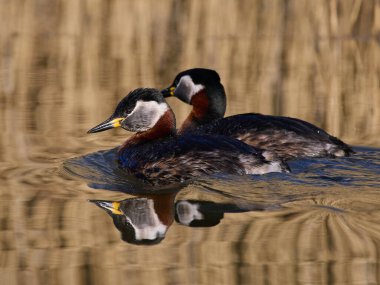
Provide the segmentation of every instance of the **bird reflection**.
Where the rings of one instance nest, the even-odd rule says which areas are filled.
[[[218,203],[209,201],[195,200],[181,200],[175,201],[176,193],[141,195],[137,197],[125,199],[120,201],[89,200],[107,212],[113,219],[115,226],[121,233],[121,238],[126,242],[139,245],[152,245],[160,243],[165,237],[166,233],[174,220],[179,224],[190,227],[210,227],[218,225],[223,218],[226,212],[233,213],[244,212],[252,210],[261,210],[258,208],[245,209],[231,203]]]
[[[218,225],[223,218],[225,213],[233,213],[246,212],[252,210],[263,210],[259,207],[242,208],[234,204],[230,203],[218,203],[209,201],[193,200],[180,200],[175,203],[175,219],[177,223],[187,226],[192,227],[210,227]]]
[[[224,217],[224,213],[216,211],[212,212],[205,210],[203,206],[207,206],[209,204],[215,204],[211,202],[201,201],[193,201],[183,200],[176,203],[175,220],[179,223],[186,226],[195,227],[209,227],[214,226],[220,223],[221,219]]]
[[[121,238],[128,243],[150,245],[157,244],[163,240],[168,229],[173,222],[174,218],[174,203],[175,193],[168,193],[170,194],[153,195],[149,195],[131,198],[120,201],[89,200],[104,210],[113,218],[114,224],[121,233]]]

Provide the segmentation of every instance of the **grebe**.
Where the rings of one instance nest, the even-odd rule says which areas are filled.
[[[270,172],[280,172],[289,171],[288,166],[269,151],[264,151],[252,147],[238,140],[224,136],[201,134],[189,134],[177,135],[174,114],[158,89],[136,89],[128,94],[118,105],[113,115],[102,123],[87,132],[92,133],[98,132],[117,127],[121,127],[136,134],[129,138],[120,148],[118,152],[118,164],[126,173],[152,185],[163,185],[183,182],[200,175],[209,175],[217,173],[241,174],[262,174]]]
[[[176,193],[162,193],[154,195],[146,195],[139,197],[125,199],[121,201],[91,200],[89,201],[95,204],[108,213],[112,218],[116,227],[121,233],[121,238],[126,242],[139,245],[153,245],[162,241],[165,237],[166,232],[174,221],[174,200]]]
[[[340,140],[308,122],[299,119],[287,117],[266,115],[255,113],[240,114],[223,118],[226,108],[226,95],[217,72],[209,69],[195,68],[180,72],[175,78],[171,86],[163,90],[164,97],[174,96],[194,107],[179,131],[181,134],[188,133],[198,133],[228,136],[242,141],[252,146],[272,151],[283,160],[304,157],[336,157],[349,156],[353,151],[349,146]]]

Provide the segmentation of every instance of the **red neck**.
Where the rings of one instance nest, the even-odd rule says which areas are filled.
[[[207,90],[203,89],[192,97],[191,102],[193,108],[192,112],[196,118],[200,119],[206,116],[209,111],[209,103],[210,103],[206,93],[206,91]]]
[[[202,124],[205,120],[209,112],[210,103],[206,93],[206,92],[205,88],[192,97],[191,104],[193,108],[191,112],[183,123],[179,132],[182,133],[191,129],[193,129],[197,127]]]
[[[143,132],[137,133],[130,138],[120,147],[119,151],[125,148],[145,141],[149,141],[173,135],[176,133],[175,124],[175,118],[173,113],[171,110],[167,110],[164,114],[151,129]]]

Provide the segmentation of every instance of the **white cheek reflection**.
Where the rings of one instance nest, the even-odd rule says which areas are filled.
[[[195,220],[201,220],[205,217],[203,215],[199,210],[199,205],[197,204],[192,204],[186,201],[180,201],[176,206],[178,217],[179,222],[184,225],[190,225],[191,222]]]

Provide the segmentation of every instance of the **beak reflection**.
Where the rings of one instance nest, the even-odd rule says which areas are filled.
[[[108,213],[116,215],[123,215],[123,214],[120,210],[120,202],[114,201],[95,200],[90,200],[88,201],[95,204],[99,207],[107,211]]]

